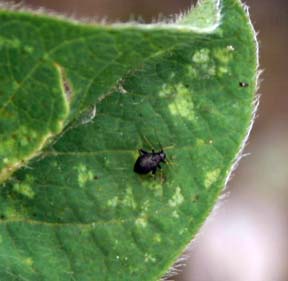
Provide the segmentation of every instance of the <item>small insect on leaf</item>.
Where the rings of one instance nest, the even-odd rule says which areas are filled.
[[[249,84],[245,82],[239,82],[239,86],[242,87],[246,88],[247,86],[248,88]]]
[[[159,152],[155,152],[153,149],[152,152],[148,152],[140,148],[139,152],[139,156],[136,161],[134,167],[134,172],[138,173],[139,174],[147,174],[152,171],[152,175],[156,173],[157,169],[161,169],[160,163],[166,163],[165,158],[166,160],[166,155],[162,148]]]

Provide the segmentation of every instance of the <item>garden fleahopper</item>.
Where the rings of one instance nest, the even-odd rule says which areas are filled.
[[[245,82],[239,82],[239,86],[242,87],[246,88],[247,86],[248,88],[249,84]]]
[[[136,161],[134,167],[134,172],[138,173],[139,174],[146,174],[152,171],[152,174],[156,174],[157,168],[161,169],[160,163],[166,163],[165,158],[166,160],[166,155],[162,148],[161,151],[157,152],[156,153],[153,149],[152,152],[148,152],[140,148],[139,152],[139,156]]]

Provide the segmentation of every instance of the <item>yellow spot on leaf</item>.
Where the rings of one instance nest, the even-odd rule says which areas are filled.
[[[34,263],[32,258],[26,258],[24,261],[25,264],[29,266],[32,266],[33,264]]]
[[[156,258],[151,255],[152,254],[145,253],[144,259],[145,263],[150,262],[154,262],[152,263],[156,262]]]
[[[175,209],[172,213],[172,217],[178,219],[179,217],[179,215],[177,211]]]
[[[175,192],[171,199],[168,202],[169,206],[174,207],[175,207],[183,203],[184,199],[183,195],[182,195],[180,187],[177,187]]]
[[[233,58],[233,54],[232,50],[234,50],[233,47],[230,46],[229,48],[229,46],[225,48],[218,48],[213,50],[213,57],[218,61],[217,65],[217,75],[220,76],[220,77],[229,73],[229,64],[230,62]]]
[[[34,177],[28,174],[23,182],[18,182],[13,185],[13,191],[14,191],[18,193],[31,199],[34,198],[35,194],[35,193],[32,188],[32,185],[34,181]]]
[[[136,207],[136,201],[135,203],[133,192],[131,187],[127,187],[125,195],[122,201],[122,204],[127,207],[129,207],[133,209],[137,208]]]
[[[163,240],[162,239],[160,234],[155,234],[153,238],[153,241],[157,243],[159,243]]]
[[[230,62],[233,57],[233,53],[227,48],[218,48],[213,50],[213,55],[223,66],[223,64],[226,65]]]
[[[107,205],[110,207],[114,207],[115,208],[118,204],[118,196],[113,197],[112,199],[108,200]]]
[[[144,228],[147,226],[147,219],[145,215],[143,214],[141,214],[140,217],[138,217],[135,221],[136,226]]]
[[[26,45],[24,48],[24,51],[29,54],[32,54],[34,52],[34,48],[31,46]]]
[[[213,183],[216,182],[220,174],[221,170],[219,169],[215,169],[215,170],[208,172],[206,175],[204,183],[205,188],[210,188]]]
[[[195,119],[194,105],[192,99],[192,95],[190,91],[181,84],[176,85],[176,95],[172,102],[170,103],[168,107],[172,115],[177,115],[185,118],[191,121]]]
[[[202,139],[198,139],[197,138],[196,143],[197,146],[201,146],[205,144],[205,141]]]
[[[29,183],[22,182],[24,183],[18,183],[14,184],[13,188],[13,192],[14,191],[29,198],[29,199],[33,199],[35,195],[35,193]]]
[[[207,63],[209,60],[209,56],[210,50],[208,49],[202,49],[198,51],[193,55],[192,61],[193,59],[193,62],[198,63]]]
[[[12,207],[8,207],[5,211],[5,216],[10,219],[23,219],[23,218],[25,214],[23,212],[19,212],[13,208]]]
[[[0,37],[0,44],[1,48],[3,46],[10,48],[14,48],[16,49],[20,47],[21,46],[21,42],[17,39],[16,38],[12,39],[1,36]]]
[[[87,168],[84,164],[79,164],[75,169],[77,170],[78,174],[78,182],[80,187],[83,188],[86,184],[88,182],[93,180],[94,176],[93,177],[93,172]]]

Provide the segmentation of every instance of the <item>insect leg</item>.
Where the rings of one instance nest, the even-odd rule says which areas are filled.
[[[140,149],[138,150],[140,155],[144,155],[149,153],[145,151],[146,150]]]
[[[141,135],[145,142],[149,145],[152,150],[153,150],[154,147],[153,146],[149,140],[147,139],[148,138],[143,135]]]
[[[155,167],[152,171],[152,173],[154,176],[157,170],[157,167]]]
[[[160,170],[162,168],[159,163],[157,166]]]

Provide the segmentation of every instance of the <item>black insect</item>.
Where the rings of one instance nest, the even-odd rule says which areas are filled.
[[[140,148],[139,152],[139,156],[136,161],[134,167],[134,172],[138,173],[139,174],[146,174],[152,171],[152,174],[156,174],[157,168],[161,169],[160,163],[166,163],[165,158],[166,160],[166,155],[162,148],[161,151],[157,152],[156,153],[153,149],[152,152],[148,152]]]
[[[239,82],[239,86],[242,87],[247,87],[250,85],[248,83],[244,82]]]

